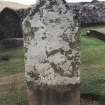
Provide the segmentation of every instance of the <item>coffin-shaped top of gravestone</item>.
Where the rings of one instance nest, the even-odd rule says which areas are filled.
[[[70,85],[74,85],[79,83],[79,42],[78,27],[77,20],[74,19],[74,16],[72,12],[69,7],[64,0],[38,0],[38,1],[32,8],[29,15],[27,17],[24,21],[23,23],[24,39],[24,45],[26,49],[25,60],[25,71],[27,83],[29,87],[38,88],[44,88],[48,87],[55,88],[61,87],[66,88],[70,86]]]

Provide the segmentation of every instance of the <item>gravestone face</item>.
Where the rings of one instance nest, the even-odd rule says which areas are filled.
[[[79,53],[80,47],[80,41],[78,33],[78,23],[76,19],[75,21],[74,15],[64,0],[39,0],[32,8],[29,15],[27,17],[24,21],[23,23],[24,39],[24,45],[26,50],[25,57],[25,74],[28,87],[33,90],[41,90],[41,91],[49,89],[61,92],[70,91],[73,87],[78,85],[80,81],[79,78],[79,71],[80,57]],[[74,105],[74,104],[70,104],[70,105]],[[75,105],[79,105],[77,104],[75,104]]]

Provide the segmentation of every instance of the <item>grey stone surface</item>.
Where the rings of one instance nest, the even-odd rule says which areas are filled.
[[[32,8],[29,15],[26,18],[23,23],[24,42],[24,46],[26,50],[25,57],[25,74],[28,87],[34,89],[44,89],[48,88],[60,90],[59,89],[63,90],[67,90],[71,87],[80,83],[79,67],[80,61],[80,56],[79,52],[80,48],[80,38],[78,32],[79,29],[77,19],[76,21],[72,12],[69,7],[64,0],[39,0]]]

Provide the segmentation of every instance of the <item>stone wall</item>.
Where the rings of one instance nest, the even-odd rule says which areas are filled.
[[[105,24],[105,2],[103,1],[95,1],[93,2],[76,3],[72,3],[72,5],[70,2],[69,6],[73,9],[75,13],[78,17],[80,21],[80,25],[82,26],[86,26],[99,25]]]
[[[76,15],[77,19],[78,17],[80,21],[80,23],[81,26],[85,26],[98,25],[105,24],[105,2],[101,1],[93,0],[92,2],[88,2],[74,3],[69,3],[69,7],[73,10],[75,15]],[[30,11],[30,8],[27,9],[21,9],[17,11],[17,13],[20,17],[22,22],[23,20]]]
[[[88,26],[100,24],[105,24],[105,2],[95,2],[97,3],[92,3],[84,4],[80,10],[80,22],[82,26]]]

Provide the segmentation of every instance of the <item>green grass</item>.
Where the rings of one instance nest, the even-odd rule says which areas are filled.
[[[81,94],[86,94],[90,95],[95,96],[99,99],[105,99],[105,42],[102,41],[95,38],[89,37],[86,36],[86,31],[91,28],[84,28],[86,29],[82,29],[81,34]],[[6,50],[4,50],[0,51],[0,55],[3,56],[10,56],[10,59],[8,61],[1,64],[0,65],[0,76],[15,74],[24,71],[24,50],[21,48],[18,49]],[[25,95],[21,94],[21,92],[17,94],[9,94],[1,96],[0,97],[0,105],[16,105],[19,99],[18,96],[21,97],[22,97],[21,100],[22,105],[26,105],[27,104],[26,97]],[[99,27],[98,27],[96,28],[101,28]]]
[[[95,38],[87,37],[85,35],[85,31],[87,31],[83,29],[82,33],[81,34],[85,36],[81,36],[81,92],[82,94],[86,94],[95,96],[99,99],[105,99],[105,42],[102,42],[102,41]]]
[[[9,93],[5,95],[0,96],[0,105],[28,105],[26,94],[22,92],[17,92],[19,93]]]
[[[6,60],[2,62],[0,62],[0,76],[2,76],[14,74],[19,73],[24,71],[24,52],[23,48],[17,48],[19,49],[15,49],[5,50],[6,49],[2,50],[4,49],[0,50],[0,57],[2,58],[7,57],[8,58],[7,62]]]

